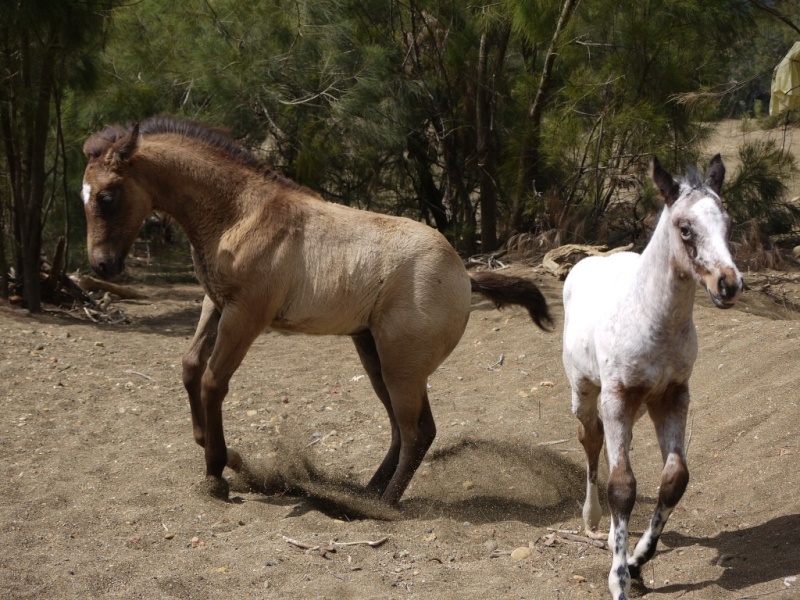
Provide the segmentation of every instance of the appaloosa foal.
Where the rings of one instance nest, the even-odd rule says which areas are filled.
[[[587,456],[587,491],[583,514],[587,531],[597,528],[601,515],[597,487],[598,458],[605,439],[610,472],[608,486],[611,525],[608,538],[613,557],[608,586],[615,600],[627,599],[631,576],[638,577],[643,564],[653,556],[661,530],[686,489],[689,477],[684,448],[684,438],[689,398],[688,381],[697,355],[698,343],[692,316],[696,284],[704,286],[716,307],[731,308],[743,289],[743,280],[731,257],[728,244],[730,220],[719,199],[725,171],[719,154],[711,160],[704,182],[695,170],[677,182],[654,158],[651,175],[666,204],[651,239],[641,255],[625,252],[603,257],[589,257],[579,262],[568,275],[563,292],[565,315],[562,361],[572,389],[572,408],[580,422],[579,437]],[[664,463],[658,501],[648,529],[628,557],[628,524],[636,496],[636,483],[629,459],[632,426],[646,410],[654,423]]]

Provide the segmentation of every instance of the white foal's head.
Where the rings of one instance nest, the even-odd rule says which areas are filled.
[[[718,153],[709,163],[705,179],[694,169],[678,181],[663,168],[654,156],[652,163],[652,178],[665,202],[669,220],[669,240],[671,255],[670,268],[678,277],[687,277],[690,273],[697,282],[705,287],[715,305],[720,308],[731,308],[743,290],[743,280],[731,256],[728,241],[730,230],[730,219],[721,202],[720,195],[726,169]]]

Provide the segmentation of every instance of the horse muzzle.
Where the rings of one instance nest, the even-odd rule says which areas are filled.
[[[743,278],[737,273],[730,273],[719,277],[714,288],[707,286],[708,293],[712,301],[718,308],[727,309],[732,307],[736,302],[742,293],[744,286]]]
[[[100,253],[93,253],[90,264],[96,274],[103,279],[107,280],[113,278],[124,270],[125,264],[124,256],[116,258]]]

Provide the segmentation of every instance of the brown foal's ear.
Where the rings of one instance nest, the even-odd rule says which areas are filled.
[[[656,156],[653,156],[651,163],[651,174],[653,181],[658,189],[667,206],[671,206],[676,201],[679,196],[680,189],[678,184],[670,173],[665,170],[661,165]]]
[[[106,155],[106,160],[110,163],[112,167],[119,167],[127,164],[130,159],[135,153],[138,147],[139,135],[139,123],[133,125],[129,134],[122,138],[109,149]]]
[[[721,194],[722,187],[725,175],[725,168],[723,162],[719,153],[718,152],[711,160],[708,166],[706,174],[706,185],[712,189],[718,196]]]

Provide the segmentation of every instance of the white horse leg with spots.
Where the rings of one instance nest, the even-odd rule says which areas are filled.
[[[573,398],[572,403],[572,411],[580,421],[578,437],[585,450],[587,464],[586,469],[586,494],[582,512],[586,534],[592,537],[596,537],[596,530],[602,516],[597,482],[599,458],[603,443],[603,427],[598,415],[597,399],[600,390],[588,380],[583,379],[575,382],[571,382]]]
[[[586,532],[591,537],[596,537],[592,534],[596,531],[602,516],[602,509],[600,505],[598,487],[596,481],[592,482],[587,479],[587,487],[586,496],[582,512]]]
[[[608,496],[611,515],[611,527],[609,533],[609,547],[612,553],[612,563],[608,578],[609,590],[615,600],[627,600],[631,578],[628,567],[628,526],[636,497],[636,481],[630,465],[629,450],[633,422],[630,413],[623,400],[604,390],[601,402],[609,467]]]
[[[662,402],[649,407],[650,415],[654,423],[664,463],[657,505],[647,530],[637,544],[628,561],[628,566],[632,577],[639,577],[642,564],[653,558],[659,538],[674,508],[682,496],[688,484],[689,476],[684,446],[685,427],[689,403],[688,385],[683,384],[672,387],[665,396]]]

